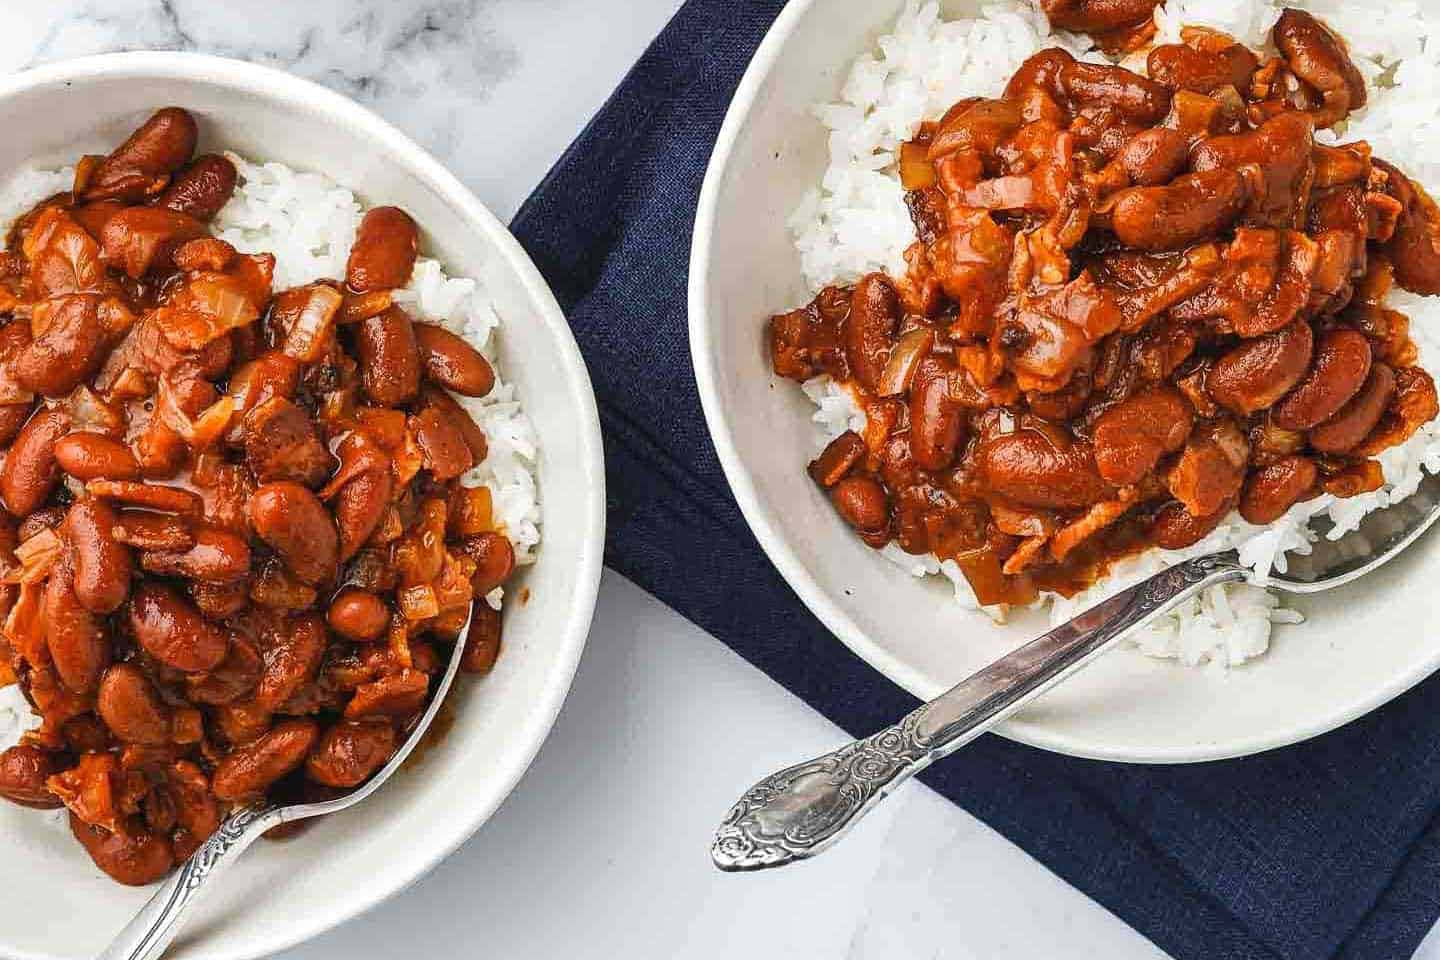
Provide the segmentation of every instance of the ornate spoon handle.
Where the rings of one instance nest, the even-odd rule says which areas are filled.
[[[1245,570],[1225,554],[1187,560],[1121,592],[986,667],[889,728],[826,755],[773,774],[751,788],[731,810],[713,841],[712,857],[717,867],[727,871],[746,871],[780,866],[815,855],[839,839],[853,824],[899,785],[937,760],[949,755],[1096,657],[1126,635],[1208,586],[1245,579]]]
[[[286,819],[281,809],[273,806],[252,805],[235,809],[213,834],[182,867],[165,880],[155,894],[97,960],[154,960],[162,955],[179,932],[183,913],[199,899],[207,883],[230,867],[257,838]]]

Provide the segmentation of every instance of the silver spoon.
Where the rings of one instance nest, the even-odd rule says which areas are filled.
[[[904,781],[979,736],[1158,616],[1205,589],[1218,584],[1253,579],[1253,572],[1239,565],[1232,551],[1193,559],[1171,567],[1119,593],[984,668],[883,731],[818,758],[775,773],[756,784],[733,807],[716,834],[711,851],[714,864],[723,871],[747,871],[777,867],[814,856],[841,838],[854,824]],[[1440,517],[1440,479],[1427,474],[1413,497],[1366,516],[1358,529],[1333,542],[1322,537],[1309,556],[1291,556],[1288,574],[1272,576],[1263,584],[1296,594],[1318,593],[1354,581],[1397,556]],[[1329,522],[1318,517],[1311,525],[1323,534]]]
[[[235,808],[191,858],[162,883],[155,894],[96,960],[154,960],[163,954],[181,930],[183,918],[215,878],[224,873],[253,842],[268,831],[283,824],[339,812],[351,808],[375,793],[400,767],[416,747],[438,713],[458,671],[474,610],[461,629],[446,671],[434,691],[429,706],[389,762],[369,780],[345,796],[323,802],[280,805],[259,802]]]

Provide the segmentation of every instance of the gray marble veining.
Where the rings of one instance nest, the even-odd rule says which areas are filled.
[[[500,27],[505,8],[523,5],[524,0],[296,0],[281,3],[217,2],[210,0],[58,0],[46,4],[29,0],[5,0],[0,5],[0,71],[6,72],[59,59],[109,51],[143,49],[202,51],[274,66],[322,83],[377,110],[447,162],[473,148],[480,132],[463,121],[515,71],[519,62],[517,42]]]

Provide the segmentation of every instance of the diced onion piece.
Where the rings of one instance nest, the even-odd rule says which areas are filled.
[[[921,190],[934,185],[937,181],[934,165],[928,158],[929,145],[913,142],[908,142],[901,145],[899,167],[901,185],[906,191]]]
[[[877,392],[879,396],[894,396],[904,393],[909,387],[920,362],[929,352],[934,342],[933,332],[927,328],[921,327],[905,333],[892,349],[886,365],[878,381]]]
[[[13,685],[18,682],[18,678],[11,667],[8,662],[0,661],[0,689]]]
[[[71,430],[97,432],[113,437],[123,436],[127,426],[127,420],[122,407],[103,398],[83,383],[68,397],[67,406],[71,421]]]
[[[13,651],[32,664],[43,663],[48,655],[42,600],[42,585],[37,582],[25,582],[20,585],[18,597],[4,623],[3,630],[4,638]]]
[[[467,609],[473,600],[473,589],[470,578],[473,574],[474,561],[466,558],[469,562],[469,573],[467,574],[467,566],[447,551],[441,574],[432,584],[435,596],[440,612],[447,612],[459,608]]]
[[[393,505],[387,506],[375,531],[368,542],[373,545],[380,546],[391,543],[400,538],[404,532],[403,521],[397,509]]]
[[[167,304],[158,308],[150,314],[169,343],[177,349],[187,351],[198,350],[234,329],[246,326],[258,317],[258,310],[240,281],[228,275],[211,271],[201,271],[190,275],[183,289]]]
[[[320,359],[333,329],[335,316],[341,305],[342,295],[332,287],[317,283],[310,288],[308,298],[287,335],[282,348],[285,354],[304,363],[313,363]]]
[[[28,539],[15,548],[15,555],[22,567],[21,582],[34,582],[47,576],[54,564],[61,557],[64,547],[63,543],[53,529],[47,528]]]
[[[151,387],[147,376],[144,371],[137,367],[127,367],[119,374],[111,388],[110,393],[112,397],[135,399],[149,396],[151,392]]]
[[[434,587],[428,583],[400,589],[397,594],[399,608],[406,619],[412,621],[426,620],[439,615],[440,608]]]
[[[397,489],[406,487],[423,466],[423,456],[413,431],[407,428],[404,437],[404,441],[400,448],[394,452],[393,467]]]
[[[485,533],[494,530],[493,503],[491,491],[484,486],[457,489],[452,496],[450,510],[450,529],[453,534],[463,536]]]
[[[391,615],[390,625],[387,631],[387,637],[392,660],[403,669],[410,669],[413,665],[413,659],[409,641],[409,622],[400,612]]]
[[[356,419],[384,449],[393,450],[403,445],[406,419],[405,411],[371,407],[360,407],[355,411]]]

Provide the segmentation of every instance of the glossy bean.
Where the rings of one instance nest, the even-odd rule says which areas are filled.
[[[419,349],[411,319],[400,307],[392,307],[379,315],[365,319],[358,324],[357,343],[363,388],[367,394],[378,406],[393,407],[403,405],[416,397],[419,388],[421,365]]]
[[[1308,320],[1300,319],[1273,333],[1244,341],[1221,357],[1212,367],[1205,378],[1205,386],[1214,400],[1234,412],[1246,415],[1271,407],[1297,384],[1309,369],[1314,348],[1313,332]]]
[[[100,433],[80,431],[63,436],[55,445],[55,457],[64,472],[83,482],[98,479],[125,480],[138,480],[140,475],[139,464],[129,447],[120,441]]]
[[[14,516],[26,516],[42,504],[60,478],[60,468],[55,456],[55,444],[69,430],[70,416],[59,408],[41,408],[28,420],[10,447],[0,472],[0,492],[7,510]]]
[[[168,666],[186,673],[203,673],[214,669],[226,659],[229,644],[224,634],[202,617],[193,605],[170,586],[154,582],[146,582],[135,588],[128,606],[128,623],[135,638],[146,652]]]
[[[891,282],[882,274],[870,274],[857,283],[851,298],[849,311],[842,326],[842,336],[852,375],[865,388],[872,391],[877,388],[892,346],[891,337],[900,319],[899,299]]]
[[[351,641],[360,642],[372,641],[381,636],[389,625],[391,612],[384,602],[374,593],[353,588],[346,588],[339,592],[331,602],[327,612],[327,622],[333,631]]]
[[[180,107],[167,107],[158,111],[96,166],[84,193],[90,199],[136,199],[157,193],[167,185],[169,175],[186,164],[193,154],[198,137],[198,128],[192,115]]]
[[[247,505],[249,519],[254,532],[278,553],[288,569],[304,582],[315,586],[334,578],[339,560],[339,546],[335,522],[316,496],[306,488],[292,482],[282,481],[259,486]]]
[[[1239,503],[1239,511],[1245,520],[1256,525],[1270,524],[1282,516],[1295,504],[1317,489],[1318,469],[1311,459],[1301,456],[1289,456],[1252,472],[1247,479]]]
[[[482,597],[503,584],[510,578],[515,568],[515,553],[509,537],[496,532],[488,532],[465,537],[461,542],[461,551],[476,563],[476,571],[472,578],[472,586],[476,597]]]
[[[46,784],[46,780],[57,771],[53,755],[35,746],[22,744],[11,747],[0,753],[0,797],[19,805],[36,809],[54,809],[62,806],[61,801],[51,793]]]
[[[385,722],[347,722],[337,723],[323,734],[306,761],[306,776],[313,781],[333,788],[348,788],[358,786],[384,765],[395,752],[397,738],[393,725]]]
[[[472,605],[471,624],[464,640],[465,646],[462,655],[461,668],[468,673],[479,674],[489,673],[498,659],[502,638],[503,621],[500,611],[494,609],[481,598]]]
[[[176,550],[149,550],[141,554],[141,567],[148,572],[166,576],[175,576],[217,584],[235,583],[246,579],[250,573],[251,551],[245,539],[230,532],[212,527],[200,527],[193,532],[193,543],[187,548]]]
[[[1369,374],[1372,358],[1372,350],[1368,340],[1356,330],[1337,328],[1325,332],[1318,339],[1311,367],[1300,381],[1273,409],[1273,421],[1280,427],[1296,430],[1310,429],[1337,414],[1344,405],[1359,392]]]
[[[86,823],[72,812],[69,817],[71,832],[86,850],[99,868],[119,883],[132,886],[144,886],[160,880],[170,872],[174,865],[174,859],[169,839],[145,830],[114,832]]]
[[[483,356],[462,338],[442,327],[427,323],[414,323],[414,334],[426,375],[433,381],[448,389],[467,396],[482,397],[488,394],[493,387],[495,379],[493,368]]]
[[[1066,443],[1038,430],[1026,428],[996,437],[981,444],[976,455],[977,466],[996,493],[1021,506],[1055,509],[1082,508],[1106,498],[1107,486],[1099,474],[1090,448],[1080,443]]]
[[[129,663],[111,665],[102,678],[97,695],[97,711],[107,727],[116,738],[127,743],[147,745],[162,745],[170,742],[172,733],[171,712],[152,683],[136,665]]]
[[[73,572],[69,560],[63,560],[55,565],[46,584],[43,597],[43,612],[47,647],[59,678],[66,688],[78,694],[88,694],[94,692],[111,657],[110,643],[101,620],[82,605],[75,593]]]
[[[196,158],[176,175],[156,201],[157,205],[204,221],[210,221],[231,198],[237,181],[237,172],[232,162],[222,155],[206,154]]]
[[[1175,249],[1214,235],[1237,220],[1249,199],[1249,189],[1242,175],[1231,168],[1184,175],[1161,187],[1132,187],[1113,195],[1111,217],[1115,234],[1126,245],[1148,251],[1161,251]]]
[[[103,359],[103,350],[106,334],[98,313],[99,299],[92,295],[78,294],[65,296],[53,302],[48,322],[43,331],[15,355],[11,367],[16,380],[27,390],[52,398],[64,397],[96,370]]]
[[[133,562],[129,549],[115,538],[114,530],[118,523],[117,513],[106,502],[92,498],[85,498],[73,502],[65,522],[65,534],[73,552],[74,588],[77,598],[86,609],[96,614],[110,614],[122,605],[129,593]]]
[[[1369,436],[1379,423],[1396,391],[1396,378],[1392,369],[1384,363],[1374,362],[1362,389],[1334,415],[1309,431],[1307,440],[1314,449],[1323,453],[1342,454],[1351,451]]]
[[[217,764],[212,779],[212,789],[216,797],[224,801],[241,801],[258,797],[273,783],[301,766],[318,739],[318,729],[314,722],[307,720],[288,720],[277,725],[267,733],[250,743],[237,747]]]
[[[1125,170],[1132,184],[1143,186],[1158,186],[1169,182],[1184,169],[1188,160],[1189,145],[1188,138],[1177,131],[1162,127],[1156,127],[1141,132],[1128,140],[1121,149],[1117,158]]]
[[[347,263],[346,281],[350,289],[358,293],[403,287],[409,280],[418,251],[418,228],[413,219],[401,209],[391,206],[371,208],[362,219]]]
[[[1095,463],[1101,477],[1110,483],[1125,485],[1137,483],[1154,468],[1162,456],[1180,449],[1188,438],[1193,422],[1193,415],[1189,405],[1177,391],[1169,387],[1158,387],[1137,394],[1107,410],[1096,422],[1092,433]]]
[[[336,495],[334,507],[339,544],[339,558],[341,562],[348,561],[368,540],[380,522],[390,501],[393,481],[389,470],[372,470],[362,474],[345,484]]]
[[[861,533],[878,534],[885,530],[889,522],[889,509],[888,498],[881,484],[869,476],[856,474],[846,477],[830,489],[829,495],[832,503],[844,520]]]
[[[1198,543],[1216,529],[1233,508],[1233,499],[1210,514],[1197,516],[1191,513],[1182,503],[1175,501],[1166,504],[1155,514],[1150,531],[1150,538],[1159,548],[1171,550],[1183,549]]]

